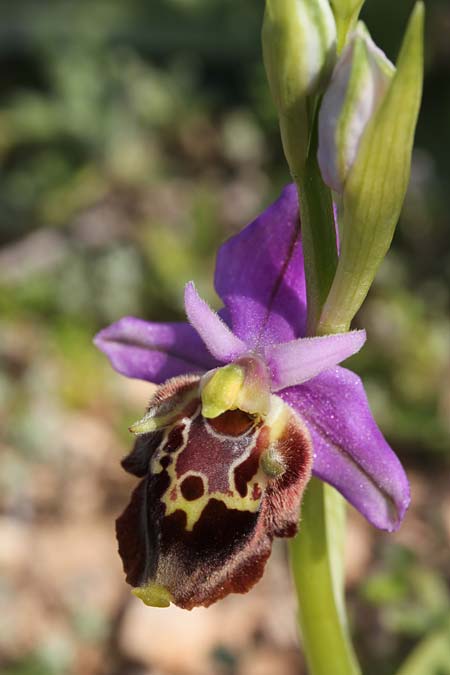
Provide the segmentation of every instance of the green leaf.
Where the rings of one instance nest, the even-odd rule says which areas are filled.
[[[447,620],[446,624],[433,632],[422,640],[417,647],[413,650],[397,673],[397,675],[450,675],[450,620]]]

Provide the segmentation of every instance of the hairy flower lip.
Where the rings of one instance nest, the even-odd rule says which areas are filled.
[[[134,588],[134,594],[147,604],[165,607],[171,602],[188,609],[200,605],[208,606],[230,592],[247,592],[261,576],[275,536],[291,536],[296,532],[301,496],[311,472],[312,453],[310,436],[303,422],[292,409],[277,396],[272,396],[270,410],[265,420],[255,420],[237,410],[225,412],[224,419],[206,420],[201,414],[198,397],[196,406],[190,404],[199,394],[199,378],[181,376],[160,387],[150,403],[149,410],[157,416],[175,411],[172,427],[138,437],[133,450],[123,463],[125,469],[144,478],[134,492],[130,504],[117,522],[119,549],[128,581]]]
[[[239,234],[226,241],[218,253],[215,280],[216,288],[224,303],[224,309],[217,316],[198,295],[192,283],[187,286],[187,307],[190,324],[150,324],[134,318],[123,319],[100,333],[97,343],[118,371],[129,376],[160,383],[183,374],[186,382],[197,381],[206,373],[249,356],[264,360],[271,377],[271,396],[285,403],[307,431],[312,441],[314,457],[313,473],[336,488],[376,527],[391,531],[397,529],[409,504],[409,485],[400,462],[386,442],[373,419],[361,381],[353,372],[335,365],[362,347],[366,333],[355,331],[344,335],[305,339],[306,299],[303,254],[301,245],[297,194],[294,186],[287,186],[279,199]],[[154,447],[146,449],[149,436],[137,438],[135,450],[124,463],[134,475],[143,476],[146,452],[156,452]],[[280,520],[272,536],[293,536],[299,505],[298,486],[289,491],[290,515],[284,526]],[[204,595],[191,599],[176,596],[175,601],[185,607],[213,602],[217,594],[200,589]],[[264,538],[263,551],[255,564],[260,575],[272,542]],[[139,561],[139,546],[150,545],[134,540],[135,559],[128,562],[131,567]],[[129,508],[128,518],[143,497],[143,487]],[[120,521],[121,538],[131,536],[124,519]],[[226,513],[223,506],[212,504],[210,513]],[[240,588],[224,585],[224,594]],[[321,366],[317,372],[312,366],[315,357]],[[153,508],[156,502],[147,496],[148,508]],[[239,590],[246,590],[251,582],[245,582]],[[166,587],[163,578],[154,582]],[[289,474],[278,479],[288,480]]]

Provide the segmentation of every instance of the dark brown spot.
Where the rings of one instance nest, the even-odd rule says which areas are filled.
[[[204,486],[202,478],[198,476],[189,476],[184,479],[180,486],[181,492],[184,498],[189,501],[193,501],[200,498],[204,493]]]
[[[145,476],[148,472],[150,459],[162,441],[162,432],[154,432],[137,437],[132,450],[121,462],[122,466],[126,471],[139,477]]]
[[[223,564],[228,556],[243,546],[248,537],[252,536],[259,514],[228,508],[223,502],[212,498],[203,510],[199,519],[195,524],[192,531],[186,531],[186,515],[184,511],[178,510],[162,519],[161,528],[161,544],[163,555],[176,547],[179,557],[179,561],[187,572],[195,570],[200,560],[206,564],[214,567]]]
[[[250,456],[240,464],[235,467],[234,472],[234,477],[236,489],[243,498],[247,495],[249,481],[256,475],[259,467],[260,456],[269,441],[269,435],[270,433],[267,427],[263,427],[259,432],[256,441],[255,447],[251,452]]]
[[[192,532],[192,541],[193,547],[207,557],[211,556],[216,560],[220,559],[224,561],[234,551],[243,547],[244,543],[253,533],[259,514],[229,508],[221,501],[212,498],[204,509]]]
[[[209,421],[210,426],[218,433],[230,436],[239,436],[249,431],[254,424],[254,418],[248,414],[240,410],[233,410],[231,411],[227,411],[221,415]]]
[[[166,470],[164,470],[160,473],[155,475],[149,475],[150,483],[152,487],[151,495],[151,499],[156,499],[160,500],[167,491],[171,484],[171,480]]]
[[[242,498],[247,495],[248,483],[257,472],[259,465],[259,456],[256,447],[247,459],[243,462],[235,467],[234,472],[234,477],[236,488]]]
[[[160,460],[160,465],[165,469],[173,462],[173,458],[168,455],[164,455]]]
[[[175,427],[170,431],[165,445],[164,450],[169,453],[173,453],[180,449],[184,443],[183,432],[185,428],[184,424]]]
[[[161,534],[160,541],[163,554],[165,554],[177,548],[182,540],[186,531],[187,517],[184,511],[178,509],[161,520]],[[184,553],[183,548],[180,552]]]

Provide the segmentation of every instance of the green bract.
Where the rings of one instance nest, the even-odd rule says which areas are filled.
[[[369,122],[361,138],[355,159],[346,179],[343,192],[343,217],[341,225],[341,250],[336,274],[320,318],[319,331],[326,334],[329,326],[338,327],[342,331],[346,330],[363,301],[373,280],[379,265],[389,249],[406,192],[410,171],[412,147],[422,91],[423,67],[423,38],[424,6],[420,1],[415,7],[408,26],[397,63],[397,69],[381,103]]]
[[[345,17],[352,16],[355,12],[359,11],[364,3],[364,0],[330,0],[330,3],[334,12],[336,16]]]
[[[336,28],[334,18],[328,0],[267,0],[263,25],[262,38],[264,62],[271,92],[278,111],[283,146],[292,174],[294,178],[301,174],[309,143],[311,125],[317,94],[321,92],[328,79],[335,60],[336,48]]]
[[[338,52],[341,52],[345,44],[347,35],[352,29],[356,23],[361,9],[365,0],[329,0],[334,13],[337,27],[338,39]]]

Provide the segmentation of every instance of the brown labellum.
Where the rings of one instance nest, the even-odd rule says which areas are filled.
[[[146,418],[165,419],[165,427],[139,436],[132,451],[123,461],[124,468],[143,479],[134,492],[129,505],[117,521],[117,536],[128,583],[135,587],[135,593],[150,605],[165,606],[172,602],[188,610],[199,605],[207,606],[231,592],[246,592],[260,579],[274,538],[292,536],[296,533],[302,494],[310,475],[312,456],[309,434],[300,418],[277,396],[270,396],[270,411],[264,418],[250,415],[240,410],[230,410],[213,419],[202,417],[198,376],[174,378],[159,388],[149,407]]]

